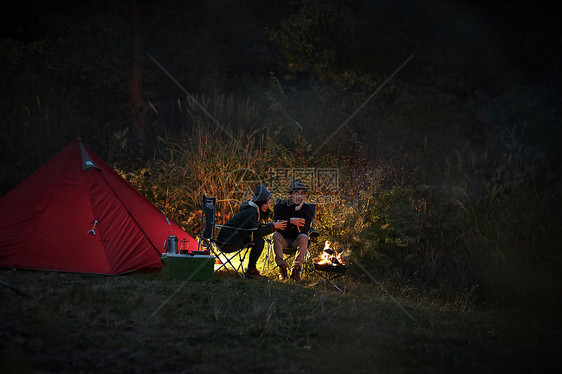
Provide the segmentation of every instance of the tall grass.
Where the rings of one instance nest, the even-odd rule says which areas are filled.
[[[0,165],[0,192],[6,192],[22,180],[65,146],[70,133],[74,132],[57,117],[64,108],[54,108],[48,97],[43,97],[36,95],[27,97],[21,93],[16,96],[20,101],[15,107],[7,109],[0,121],[0,145],[0,157],[3,161]]]
[[[188,100],[185,109],[190,119],[190,126],[185,128],[181,137],[169,137],[161,139],[159,150],[154,159],[149,162],[145,169],[122,173],[125,178],[141,191],[158,207],[193,234],[197,234],[201,221],[202,195],[217,196],[217,222],[222,223],[236,213],[240,203],[251,196],[256,184],[260,182],[259,177],[265,175],[271,155],[265,147],[265,137],[258,129],[246,131],[240,129],[247,125],[249,129],[256,121],[256,110],[246,101],[235,103],[232,97],[217,96],[212,100],[205,97]],[[200,104],[210,109],[206,114],[201,111]]]
[[[240,203],[250,197],[257,183],[267,183],[266,176],[269,167],[299,168],[336,167],[340,173],[338,189],[329,192],[336,204],[319,204],[315,226],[321,233],[320,241],[331,240],[339,250],[348,252],[381,280],[402,290],[416,290],[455,302],[462,308],[477,300],[489,302],[503,297],[507,303],[520,297],[521,288],[533,290],[532,279],[538,275],[548,282],[561,262],[558,244],[562,230],[559,218],[560,200],[559,175],[541,153],[523,143],[521,129],[512,129],[495,138],[479,153],[469,146],[452,152],[440,163],[418,166],[416,170],[407,169],[405,162],[386,162],[361,159],[360,153],[350,156],[331,154],[319,159],[309,159],[310,148],[305,138],[301,147],[289,148],[277,142],[275,135],[258,128],[258,113],[249,101],[236,102],[233,98],[218,95],[212,98],[202,97],[186,101],[184,108],[189,120],[179,137],[160,138],[159,151],[145,169],[124,173],[125,177],[160,208],[195,236],[198,232],[201,220],[201,196],[205,194],[218,197],[217,221],[223,222],[236,213]],[[356,276],[367,278],[361,271]],[[401,161],[409,156],[403,153]],[[312,254],[320,250],[317,245]]]
[[[559,210],[561,193],[559,185],[559,175],[540,152],[523,143],[521,133],[515,129],[511,129],[479,155],[468,147],[454,152],[425,179],[432,184],[419,185],[420,197],[430,208],[425,217],[431,224],[425,231],[426,238],[421,244],[438,252],[441,258],[437,263],[437,268],[448,269],[440,278],[445,278],[463,288],[479,287],[488,300],[501,299],[512,301],[521,297],[522,293],[535,293],[544,290],[544,284],[534,283],[539,278],[552,279],[556,268],[561,265],[559,246],[561,227]]]

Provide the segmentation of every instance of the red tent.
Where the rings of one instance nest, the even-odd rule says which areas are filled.
[[[157,270],[161,268],[160,255],[166,251],[163,247],[169,235],[174,234],[178,239],[180,249],[186,241],[190,250],[197,250],[197,242],[160,211],[79,140],[75,140],[15,188],[0,199],[0,266],[5,267],[105,274],[119,274],[140,269],[150,269]]]

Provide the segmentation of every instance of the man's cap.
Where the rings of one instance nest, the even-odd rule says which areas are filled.
[[[289,193],[291,193],[295,191],[307,191],[307,187],[306,186],[301,180],[297,179],[291,182],[289,186]]]

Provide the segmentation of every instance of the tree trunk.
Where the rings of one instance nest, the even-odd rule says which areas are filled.
[[[146,132],[148,116],[148,109],[143,96],[143,44],[141,36],[141,19],[140,0],[131,0],[130,17],[130,44],[132,56],[132,71],[130,83],[130,91],[132,108],[134,121],[133,142],[132,146],[134,147],[135,151],[141,154],[144,152],[146,140]]]

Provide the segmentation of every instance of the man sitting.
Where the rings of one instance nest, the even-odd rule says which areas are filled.
[[[311,206],[305,203],[305,194],[307,189],[304,183],[299,180],[294,180],[289,187],[289,198],[286,200],[279,199],[274,208],[274,221],[287,221],[286,228],[278,230],[274,233],[273,237],[275,257],[275,261],[279,268],[281,280],[285,280],[288,275],[288,265],[283,256],[283,248],[297,248],[297,253],[295,257],[291,274],[291,279],[299,282],[302,267],[305,260],[308,249],[308,232],[313,219],[313,210]]]

